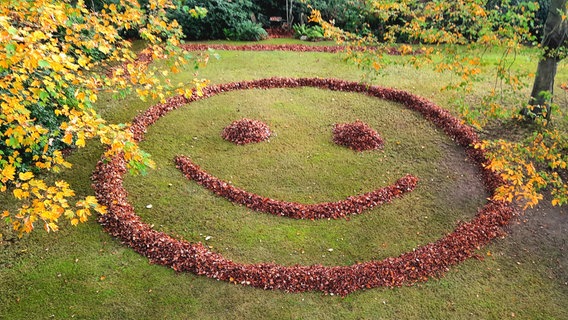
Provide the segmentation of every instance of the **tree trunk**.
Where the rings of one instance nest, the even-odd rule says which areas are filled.
[[[550,115],[552,98],[554,87],[554,81],[558,65],[559,59],[551,57],[542,57],[538,64],[536,75],[533,86],[530,99],[528,103],[531,106],[532,110],[528,107],[523,108],[521,114],[527,118],[533,119],[537,116],[545,116],[547,119]]]
[[[558,63],[565,55],[560,49],[565,45],[565,41],[568,35],[568,25],[566,20],[561,17],[567,13],[566,5],[568,0],[552,0],[550,5],[549,10],[545,24],[543,38],[541,44],[544,49],[544,54],[539,62],[533,87],[528,104],[533,108],[526,107],[521,110],[521,114],[530,119],[545,116],[549,119],[551,110],[552,96],[554,85],[554,80],[556,73]]]

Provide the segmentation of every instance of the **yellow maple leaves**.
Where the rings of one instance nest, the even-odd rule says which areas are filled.
[[[6,164],[2,169],[1,173],[2,183],[6,183],[9,180],[13,180],[15,176],[15,167],[11,164]]]
[[[153,165],[148,155],[137,146],[127,125],[110,125],[94,111],[93,106],[101,90],[117,91],[139,86],[148,91],[148,96],[162,98],[176,88],[161,85],[155,71],[149,69],[146,63],[135,62],[129,43],[120,38],[120,29],[138,28],[150,43],[152,55],[157,58],[167,56],[176,57],[178,39],[182,34],[178,24],[168,21],[164,8],[171,6],[171,2],[164,0],[149,0],[149,13],[135,0],[126,0],[106,5],[103,10],[94,14],[86,9],[83,1],[58,0],[39,0],[35,1],[1,1],[0,6],[0,73],[7,75],[0,78],[0,189],[21,202],[20,208],[12,212],[4,211],[1,216],[20,234],[32,231],[39,221],[46,231],[57,231],[61,216],[74,225],[86,221],[93,212],[104,214],[106,209],[100,206],[92,196],[78,197],[66,182],[60,181],[50,184],[43,180],[41,172],[50,171],[56,173],[71,166],[60,150],[66,146],[79,148],[85,146],[89,139],[96,138],[109,146],[106,154],[110,156],[120,152],[130,159],[128,166],[131,171],[142,171]],[[95,68],[100,71],[122,63],[128,63],[128,77],[117,74],[104,75],[92,72]],[[175,61],[178,66],[186,64],[183,59]]]
[[[476,147],[487,150],[491,161],[486,168],[499,173],[507,184],[499,188],[494,196],[498,200],[512,201],[517,200],[523,203],[524,208],[532,207],[544,198],[540,190],[550,186],[552,196],[551,205],[562,205],[568,203],[568,186],[561,176],[566,174],[568,155],[559,151],[565,144],[563,137],[558,130],[545,130],[523,141],[514,142],[505,140],[485,141]]]
[[[24,181],[30,180],[30,179],[34,177],[34,175],[33,173],[28,171],[29,172],[20,172],[18,176],[19,176],[19,180]]]

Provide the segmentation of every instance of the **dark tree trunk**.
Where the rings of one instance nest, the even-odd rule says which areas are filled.
[[[526,118],[534,118],[537,116],[544,116],[549,117],[551,109],[552,96],[554,88],[554,81],[558,65],[559,59],[551,57],[542,57],[538,64],[536,75],[533,86],[530,99],[528,104],[533,107],[529,113],[529,107],[525,107],[521,112]]]
[[[528,103],[533,108],[526,107],[521,110],[521,114],[530,119],[543,116],[550,117],[550,111],[554,86],[554,81],[558,63],[564,57],[561,49],[565,45],[565,41],[568,35],[568,25],[566,20],[562,19],[562,15],[566,14],[567,10],[566,5],[568,0],[551,0],[549,10],[545,24],[543,37],[541,45],[544,49],[544,54],[539,62],[533,87],[530,99]]]

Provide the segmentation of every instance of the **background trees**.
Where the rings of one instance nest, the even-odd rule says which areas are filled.
[[[180,0],[175,2],[177,8],[168,10],[168,17],[175,19],[180,23],[187,39],[192,40],[220,39],[243,40],[260,40],[266,38],[266,32],[260,30],[275,27],[283,26],[291,30],[294,25],[301,25],[307,22],[312,7],[320,10],[323,18],[327,20],[333,20],[335,25],[348,31],[363,33],[373,30],[381,30],[379,20],[368,11],[368,2],[364,0],[320,0],[298,1],[254,0],[214,0],[210,1],[190,0]],[[203,6],[210,13],[203,19],[195,20],[187,13],[180,9],[186,7]],[[269,17],[279,17],[283,20],[279,22],[271,22]]]

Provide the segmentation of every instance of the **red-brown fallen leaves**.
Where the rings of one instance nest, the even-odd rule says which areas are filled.
[[[394,287],[426,280],[432,277],[442,276],[451,267],[471,257],[476,257],[475,251],[496,237],[504,234],[504,228],[515,213],[511,204],[497,201],[490,201],[479,210],[472,221],[458,225],[453,232],[438,240],[396,257],[345,266],[328,267],[319,265],[303,266],[283,266],[272,263],[246,264],[237,263],[209,250],[200,243],[191,243],[154,230],[137,216],[127,199],[127,192],[123,186],[123,176],[126,171],[124,158],[120,155],[109,160],[101,159],[93,175],[95,194],[100,203],[108,207],[108,213],[99,219],[105,230],[153,262],[170,267],[177,271],[186,271],[216,279],[266,289],[277,289],[289,292],[320,291],[329,294],[346,295],[354,291],[382,286]],[[484,151],[472,146],[480,140],[472,129],[430,101],[403,91],[334,79],[304,78],[299,79],[281,78],[272,78],[216,85],[206,88],[202,97],[195,95],[187,99],[178,96],[150,108],[134,119],[132,128],[138,140],[142,139],[147,127],[169,111],[188,103],[227,91],[256,88],[291,88],[307,86],[331,90],[357,92],[399,103],[420,113],[463,147],[472,161],[477,164],[489,193],[493,195],[497,187],[504,183],[498,174],[483,167],[487,161]]]
[[[337,144],[347,147],[356,151],[362,151],[378,149],[383,147],[384,141],[376,131],[360,120],[358,120],[352,123],[345,123],[335,124],[333,130],[333,141]]]
[[[264,123],[260,121],[244,118],[243,119],[234,121],[228,126],[224,128],[221,134],[222,138],[226,140],[234,143],[240,145],[251,143],[256,143],[261,142],[266,140],[270,137],[271,133],[269,127]]]
[[[188,43],[180,46],[185,50],[190,51],[205,51],[209,49],[220,50],[249,51],[282,51],[305,52],[315,52],[336,53],[341,52],[346,48],[339,46],[325,46],[315,45],[293,44],[251,44],[241,45],[219,44],[192,44]]]
[[[377,50],[377,48],[363,47],[362,46],[350,47],[335,45],[330,46],[322,45],[294,44],[253,44],[241,45],[219,44],[206,44],[188,43],[180,45],[184,50],[191,51],[205,51],[209,49],[220,50],[245,51],[282,51],[305,52],[339,53],[347,50],[354,51]],[[385,54],[392,55],[418,55],[424,52],[421,50],[415,50],[409,53],[405,53],[400,49],[395,47],[383,48]]]
[[[418,179],[412,175],[408,175],[398,180],[395,184],[363,194],[349,197],[342,201],[313,204],[305,204],[275,200],[257,195],[235,187],[226,182],[215,177],[204,171],[187,157],[177,156],[175,160],[176,166],[188,179],[193,180],[210,191],[232,202],[243,205],[253,210],[296,219],[337,219],[361,213],[365,210],[390,202],[395,198],[401,197],[405,193],[412,191],[416,186]]]
[[[293,36],[293,31],[288,28],[278,27],[273,27],[269,28],[265,28],[269,36],[269,38],[292,38]]]

